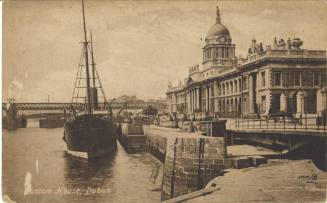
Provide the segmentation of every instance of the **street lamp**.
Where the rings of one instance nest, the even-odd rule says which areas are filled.
[[[301,108],[301,113],[300,117],[301,123],[302,125],[303,112],[304,114],[303,110],[304,112],[304,94],[301,90],[300,94]]]

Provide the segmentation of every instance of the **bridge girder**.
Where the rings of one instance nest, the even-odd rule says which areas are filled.
[[[16,110],[62,110],[66,109],[67,110],[71,108],[71,104],[75,108],[83,108],[85,104],[81,103],[30,103],[14,103]],[[145,109],[146,107],[150,105],[158,109],[162,109],[166,108],[166,104],[155,102],[128,102],[126,108],[129,109]],[[125,102],[114,102],[110,103],[112,109],[121,109],[125,104]],[[2,110],[6,109],[6,103],[2,103]],[[100,102],[100,108],[104,108],[104,104]]]

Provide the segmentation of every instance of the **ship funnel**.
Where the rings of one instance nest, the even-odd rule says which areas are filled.
[[[91,95],[91,99],[90,104],[91,102],[91,108],[93,109],[97,109],[99,108],[98,97],[97,88],[95,87],[91,87],[90,91]]]

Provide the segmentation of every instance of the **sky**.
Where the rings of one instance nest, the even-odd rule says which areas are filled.
[[[257,1],[253,0],[241,1],[187,1],[97,1],[85,0],[85,7],[87,28],[92,30],[93,35],[95,59],[105,93],[110,98],[114,98],[124,94],[137,96],[142,99],[153,99],[164,98],[169,80],[175,85],[187,76],[189,66],[202,62],[202,50],[206,33],[215,22],[217,4],[219,5],[222,22],[230,31],[233,43],[236,44],[236,56],[245,55],[253,38],[265,45],[272,44],[274,37],[285,39],[299,37],[304,41],[303,48],[308,49],[327,50],[327,0],[307,1]],[[17,102],[47,102],[49,96],[51,102],[69,102],[71,99],[82,46],[81,42],[83,38],[81,7],[81,1],[44,1],[8,0],[3,6],[3,102],[9,97],[14,97]]]

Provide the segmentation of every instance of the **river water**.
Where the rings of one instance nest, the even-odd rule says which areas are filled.
[[[10,132],[3,130],[3,194],[16,202],[29,202],[33,203],[42,202],[136,202],[160,202],[160,191],[153,191],[149,190],[149,178],[154,168],[160,167],[160,163],[147,153],[137,154],[127,154],[119,143],[117,152],[111,156],[100,160],[91,162],[73,157],[65,153],[66,146],[62,139],[63,132],[63,128],[51,129],[30,128],[20,129]]]

